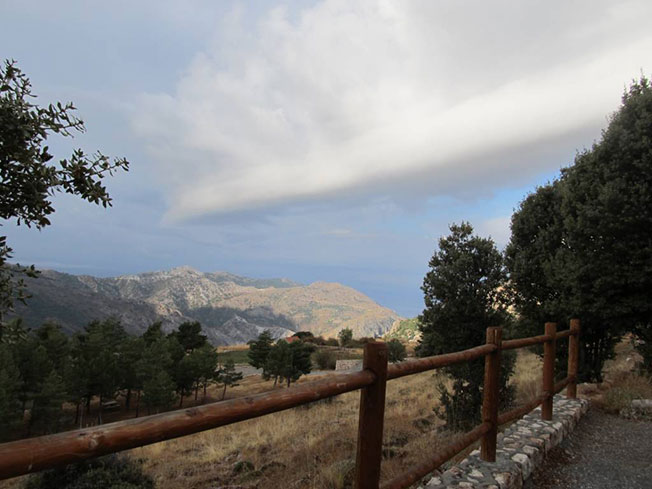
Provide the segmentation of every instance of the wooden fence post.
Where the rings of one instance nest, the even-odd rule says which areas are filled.
[[[577,398],[577,378],[578,372],[579,350],[580,320],[578,319],[570,319],[570,328],[573,333],[569,338],[568,361],[568,376],[572,379],[567,388],[567,398]]]
[[[364,348],[363,369],[370,369],[376,377],[374,383],[361,390],[356,463],[355,489],[379,489],[382,446],[388,357],[386,344],[382,342],[368,342]]]
[[[483,437],[481,443],[481,459],[488,462],[496,462],[497,425],[499,398],[499,383],[502,335],[502,327],[491,327],[486,329],[486,344],[496,344],[498,349],[495,351],[485,356],[484,387],[483,392],[482,421],[491,423],[492,427]]]
[[[542,420],[552,420],[554,388],[554,365],[555,361],[556,333],[556,323],[549,322],[545,324],[545,335],[552,337],[544,343],[543,374],[543,392],[546,397],[542,404]]]

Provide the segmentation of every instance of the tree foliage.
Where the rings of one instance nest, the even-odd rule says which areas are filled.
[[[536,323],[539,329],[544,321],[565,322],[571,315],[580,318],[582,323],[581,359],[580,372],[586,380],[600,381],[603,363],[612,353],[614,344],[625,331],[635,331],[644,339],[652,326],[652,303],[649,299],[652,288],[652,140],[652,89],[648,80],[644,77],[631,85],[623,96],[621,107],[612,117],[600,140],[590,148],[578,154],[573,165],[562,170],[560,178],[528,195],[512,218],[512,236],[506,255],[518,310],[522,318],[521,327],[529,333]],[[646,362],[652,370],[652,357]]]
[[[388,361],[392,363],[400,362],[406,359],[407,355],[406,348],[400,340],[396,339],[392,339],[387,343],[388,353]]]
[[[507,277],[502,258],[493,241],[473,235],[473,228],[469,223],[451,224],[449,235],[439,240],[439,250],[435,252],[429,263],[430,269],[425,276],[422,288],[426,307],[419,319],[422,336],[416,352],[420,357],[458,351],[485,343],[486,327],[508,325],[510,320],[506,307],[504,288]],[[451,428],[469,429],[479,423],[484,371],[481,359],[444,368],[453,379],[454,394],[450,394],[440,385],[441,403],[445,410],[439,413]],[[506,381],[513,368],[513,356],[503,355],[500,396],[503,405],[509,404],[514,396]]]
[[[225,362],[224,366],[220,367],[216,373],[215,378],[217,382],[223,385],[223,389],[221,399],[224,400],[227,388],[237,386],[239,381],[242,380],[243,376],[242,372],[235,371],[235,365],[233,360],[230,359]]]
[[[315,348],[313,345],[297,341],[288,344],[285,340],[279,340],[273,346],[269,352],[263,373],[263,378],[267,380],[274,378],[276,384],[279,379],[284,380],[289,388],[291,383],[299,379],[301,375],[310,373],[312,368],[311,355]]]
[[[111,205],[111,199],[103,182],[104,177],[112,174],[117,170],[128,170],[129,164],[125,158],[111,160],[100,152],[88,156],[82,149],[75,149],[70,157],[55,162],[46,141],[52,134],[69,137],[85,131],[84,122],[74,115],[75,109],[72,103],[63,104],[59,102],[42,107],[35,104],[30,82],[13,61],[6,61],[0,68],[0,219],[4,221],[15,220],[18,225],[23,224],[40,229],[50,224],[49,216],[55,211],[52,201],[53,194],[60,192],[76,195],[89,202],[107,207]],[[25,274],[35,276],[35,267],[8,266],[7,262],[11,257],[12,249],[6,244],[6,237],[0,235],[0,322],[4,312],[12,309],[15,300],[25,300],[26,293],[20,277]]]
[[[353,333],[351,329],[349,328],[344,328],[338,332],[338,338],[340,345],[340,346],[345,347],[349,346],[353,339]]]

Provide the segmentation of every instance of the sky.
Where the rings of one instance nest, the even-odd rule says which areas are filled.
[[[500,249],[508,242],[510,216],[527,194],[554,178],[575,156],[599,138],[629,81],[652,71],[651,1],[478,1],[399,0],[247,1],[25,1],[0,0],[0,58],[14,59],[31,80],[37,103],[73,101],[88,130],[72,139],[48,139],[56,157],[65,159],[75,147],[129,159],[131,170],[106,180],[114,205],[106,210],[71,196],[56,195],[52,225],[39,231],[2,222],[16,261],[70,273],[109,276],[189,266],[202,271],[223,270],[251,277],[287,277],[299,282],[330,281],[352,286],[407,318],[419,314],[423,307],[422,281],[438,240],[453,222],[469,221],[479,235],[492,237]]]

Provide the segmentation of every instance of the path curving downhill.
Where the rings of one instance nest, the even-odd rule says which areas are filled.
[[[579,423],[573,433],[548,453],[545,463],[533,474],[524,485],[524,489],[648,489],[652,488],[652,422],[628,420],[608,414],[593,406]]]

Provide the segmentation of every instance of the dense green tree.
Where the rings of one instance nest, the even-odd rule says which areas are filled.
[[[165,336],[162,329],[162,321],[157,321],[152,323],[143,334],[142,337],[147,347],[154,342],[164,337]]]
[[[120,387],[122,379],[121,364],[121,347],[127,336],[119,321],[113,318],[109,318],[103,321],[93,321],[85,328],[84,337],[81,343],[81,352],[82,357],[80,367],[85,368],[87,372],[84,376],[88,383],[86,397],[88,412],[90,405],[90,401],[94,395],[99,397],[98,421],[102,424],[102,405],[104,401],[113,399]]]
[[[143,401],[146,406],[149,414],[152,412],[157,413],[161,410],[168,409],[174,401],[174,396],[175,384],[169,374],[164,370],[159,370],[155,372],[152,372],[152,376],[147,378],[143,384]]]
[[[351,342],[353,339],[353,333],[351,329],[349,328],[345,328],[341,330],[340,330],[338,334],[338,338],[340,346],[345,347],[349,346]]]
[[[177,339],[184,349],[186,351],[191,352],[207,343],[207,337],[201,333],[201,324],[196,321],[192,322],[185,322],[180,325],[175,333]]]
[[[288,387],[293,382],[299,379],[301,375],[310,373],[312,366],[311,355],[314,350],[314,346],[300,341],[296,341],[289,343],[281,339],[272,347],[267,358],[263,373],[263,378],[267,380],[274,378],[274,386],[280,378],[285,381]]]
[[[269,330],[264,330],[256,339],[248,342],[249,350],[247,353],[250,365],[259,369],[264,369],[267,361],[268,356],[273,344],[273,339]]]
[[[0,441],[7,441],[15,431],[19,428],[22,422],[23,410],[19,397],[22,381],[19,370],[14,363],[14,359],[9,346],[0,344]]]
[[[18,225],[23,224],[40,229],[50,224],[49,216],[55,211],[52,200],[54,193],[61,192],[77,195],[89,202],[106,206],[111,206],[111,198],[102,182],[103,178],[117,170],[128,170],[129,163],[124,159],[111,160],[99,152],[89,156],[80,149],[74,150],[72,156],[55,163],[46,142],[48,137],[55,134],[66,137],[85,131],[84,123],[74,115],[75,108],[72,103],[62,104],[58,102],[43,108],[35,104],[30,82],[13,61],[5,61],[0,70],[0,219],[6,221],[14,219]],[[12,249],[7,245],[5,236],[0,236],[0,330],[2,329],[3,313],[13,309],[14,300],[24,300],[27,296],[20,276],[24,275],[35,276],[34,267],[9,266],[7,262],[11,257]]]
[[[603,363],[612,353],[614,344],[624,331],[634,331],[644,339],[652,327],[652,303],[649,299],[652,286],[652,141],[652,88],[647,78],[643,77],[625,92],[620,109],[612,117],[600,140],[589,149],[578,154],[573,165],[563,170],[559,179],[527,197],[512,218],[512,237],[506,253],[512,283],[516,293],[518,310],[526,327],[546,320],[562,322],[572,316],[579,317],[582,322],[581,360],[580,373],[586,380],[601,381]],[[647,362],[652,367],[652,358]]]
[[[66,385],[60,375],[53,368],[40,385],[39,391],[35,393],[32,407],[30,411],[30,432],[45,433],[53,433],[59,431],[62,424],[63,406],[67,396],[66,391]]]
[[[388,353],[388,361],[392,363],[400,362],[406,359],[407,355],[406,348],[400,340],[396,339],[392,339],[387,343]]]
[[[120,346],[120,360],[119,365],[121,376],[120,388],[125,391],[125,407],[128,411],[131,406],[132,393],[137,392],[142,389],[143,378],[139,369],[139,362],[142,358],[146,347],[145,341],[143,337],[127,336]]]
[[[173,401],[175,386],[172,375],[175,365],[170,352],[170,339],[161,335],[154,338],[144,349],[142,358],[136,363],[136,373],[139,383],[142,387],[144,396],[149,395],[149,400],[148,409],[160,409],[167,408]],[[136,408],[136,418],[139,414],[140,404],[140,390],[137,391]],[[175,338],[174,340],[177,346],[182,349]],[[168,395],[163,393],[164,389],[168,389]],[[149,391],[148,395],[145,391]]]
[[[223,385],[223,389],[221,399],[223,400],[225,397],[227,387],[233,387],[239,385],[236,383],[242,380],[243,376],[242,372],[236,371],[234,362],[232,359],[228,359],[223,366],[219,368],[215,375],[217,382]]]
[[[34,332],[39,345],[42,345],[53,368],[60,376],[63,376],[70,357],[70,341],[67,335],[62,330],[60,325],[47,322]]]
[[[421,356],[429,356],[462,350],[484,344],[486,337],[486,327],[507,325],[510,319],[506,309],[503,290],[507,278],[501,255],[492,240],[475,236],[471,225],[464,223],[450,225],[450,235],[439,239],[439,248],[429,262],[430,269],[425,276],[422,288],[426,307],[419,319],[422,336],[416,352]],[[467,429],[476,425],[480,419],[480,412],[484,371],[482,359],[451,366],[444,369],[453,379],[454,395],[449,394],[441,385],[441,403],[444,409],[440,414],[451,428]],[[513,368],[513,356],[503,355],[500,397],[503,406],[512,401],[513,394],[507,384],[507,379]]]
[[[208,343],[198,349],[197,349],[195,353],[197,357],[196,361],[198,365],[198,370],[199,376],[197,380],[197,385],[203,388],[203,399],[206,399],[208,385],[216,380],[216,374],[218,363],[218,356],[217,352],[213,346]]]

